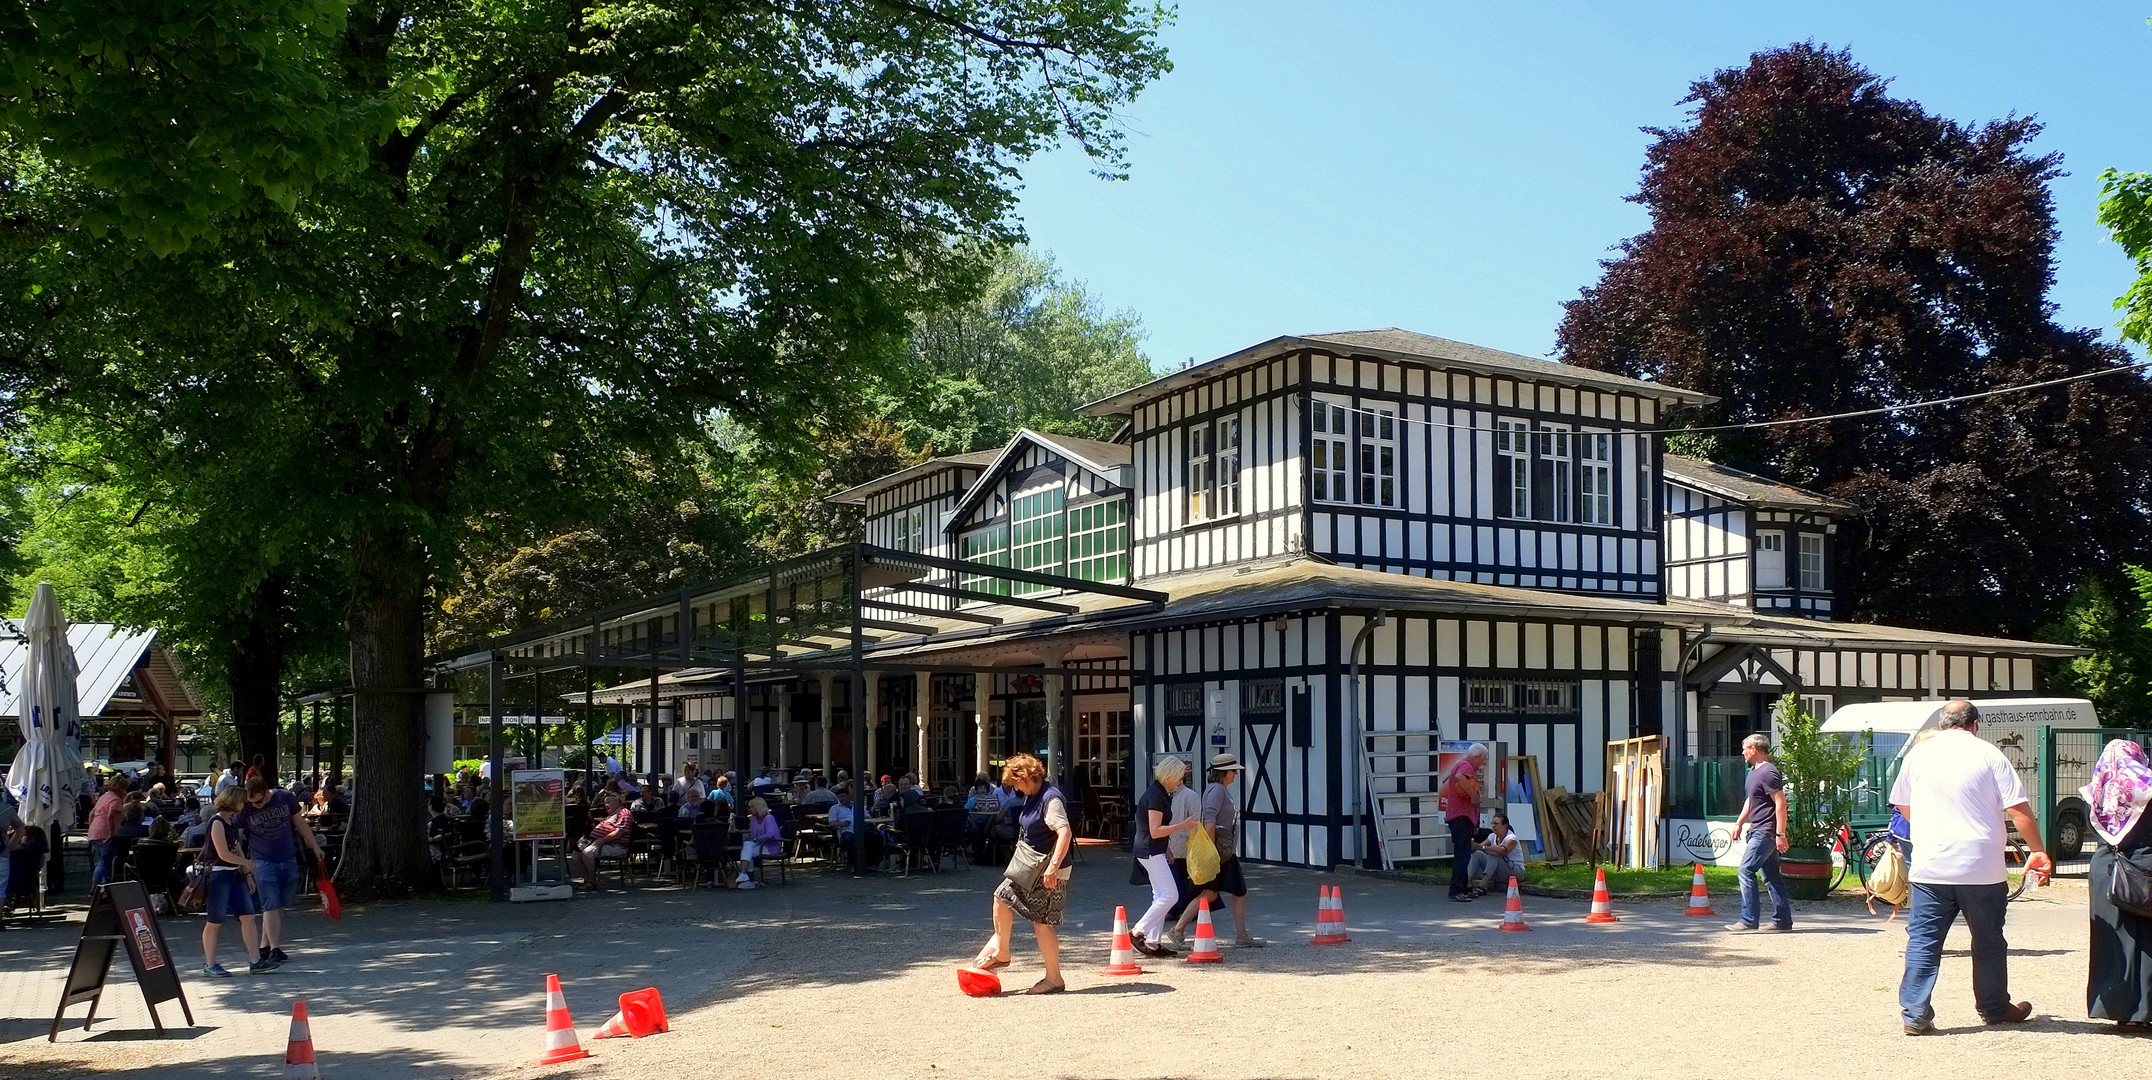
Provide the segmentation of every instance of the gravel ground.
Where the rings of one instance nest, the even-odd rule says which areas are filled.
[[[1985,1029],[1973,1014],[1963,931],[1951,938],[1937,999],[1942,1038],[1910,1039],[1900,1034],[1895,1005],[1904,927],[1839,901],[1799,906],[1793,935],[1726,934],[1733,897],[1715,897],[1721,919],[1685,919],[1680,900],[1617,904],[1619,925],[1586,926],[1584,901],[1527,900],[1528,934],[1498,933],[1499,897],[1464,906],[1423,885],[1257,867],[1250,872],[1256,928],[1274,947],[1227,951],[1223,966],[1148,960],[1149,974],[1130,980],[1100,976],[1114,903],[1137,906],[1144,894],[1123,884],[1125,862],[1093,855],[1080,870],[1065,931],[1070,994],[971,1000],[956,992],[953,971],[984,940],[991,875],[983,870],[897,879],[806,873],[790,886],[747,893],[637,890],[542,906],[402,905],[360,912],[338,924],[301,917],[309,960],[275,976],[188,988],[203,1028],[180,1040],[128,1041],[141,1009],[129,982],[116,984],[117,1029],[85,1041],[78,1027],[48,1047],[43,1031],[73,934],[0,934],[0,1025],[0,1078],[118,1075],[153,1065],[160,1080],[277,1075],[289,999],[307,996],[325,1077],[680,1076],[739,1068],[762,1078],[825,1077],[839,1069],[912,1077],[1283,1077],[1339,1075],[1350,1063],[1401,1076],[1696,1077],[1758,1038],[1777,1056],[1865,1070],[1896,1060],[1905,1075],[2108,1076],[2123,1060],[2152,1061],[2152,1044],[2083,1018],[2084,890],[2066,885],[2011,906],[2012,992],[2037,1006],[2033,1023]],[[559,970],[592,1060],[541,1070],[543,973]],[[664,991],[674,1030],[649,1039],[588,1041],[620,992],[652,983]],[[1318,883],[1344,884],[1353,945],[1326,949],[1304,945]],[[1041,971],[1028,929],[1020,929],[1009,988],[1028,986]],[[176,949],[196,931],[185,922],[169,932]]]

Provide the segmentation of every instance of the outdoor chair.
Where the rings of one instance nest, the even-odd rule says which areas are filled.
[[[895,854],[900,860],[900,874],[907,876],[914,865],[923,859],[931,859],[935,833],[935,820],[931,812],[921,809],[916,809],[906,814],[899,822],[897,834],[900,839],[895,845]]]
[[[941,858],[946,855],[956,865],[961,866],[966,847],[965,837],[969,814],[959,806],[937,809],[933,815],[932,856],[938,869]]]
[[[694,856],[697,888],[702,886],[702,876],[705,871],[712,875],[711,885],[721,887],[725,883],[723,875],[735,859],[736,850],[728,824],[721,818],[695,820],[690,835],[690,843]]]

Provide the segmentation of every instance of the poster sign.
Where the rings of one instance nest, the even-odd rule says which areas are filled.
[[[1666,820],[1668,858],[1678,863],[1702,863],[1708,865],[1739,865],[1741,853],[1731,841],[1734,820],[1715,821],[1702,819],[1679,818]]]
[[[510,812],[515,828],[513,839],[517,841],[560,838],[565,837],[565,774],[562,769],[545,770],[519,770],[511,773],[511,799]]]
[[[83,1023],[86,1030],[92,1025],[114,957],[123,944],[157,1032],[165,1032],[156,1005],[177,999],[190,1026],[194,1021],[147,894],[139,881],[118,881],[97,889],[72,960],[47,1040],[55,1042],[67,1008],[86,1001],[91,1005]]]

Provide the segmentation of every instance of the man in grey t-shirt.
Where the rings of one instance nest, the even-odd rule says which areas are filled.
[[[1200,820],[1220,853],[1221,863],[1218,877],[1202,886],[1198,899],[1208,899],[1215,908],[1221,894],[1230,896],[1236,935],[1232,944],[1246,948],[1265,947],[1268,943],[1256,938],[1249,932],[1245,914],[1246,884],[1237,851],[1238,820],[1237,797],[1234,788],[1243,769],[1233,754],[1220,754],[1210,760],[1212,780],[1202,796]],[[1192,902],[1176,924],[1177,933],[1197,918],[1200,907]]]

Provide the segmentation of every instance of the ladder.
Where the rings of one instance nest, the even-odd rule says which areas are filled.
[[[1443,736],[1439,731],[1380,731],[1363,728],[1360,733],[1362,795],[1372,815],[1382,870],[1405,862],[1450,858],[1450,836],[1436,792],[1437,756]]]

